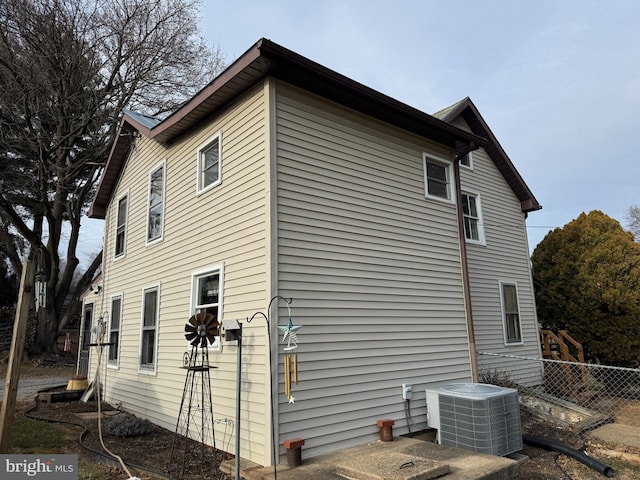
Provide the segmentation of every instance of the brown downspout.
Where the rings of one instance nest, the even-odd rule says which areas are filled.
[[[464,219],[462,207],[462,198],[459,163],[459,161],[471,151],[478,148],[473,142],[466,146],[464,151],[456,155],[454,162],[454,172],[457,204],[456,208],[458,221],[458,230],[460,249],[464,296],[467,321],[467,329],[469,340],[469,348],[471,372],[473,382],[478,382],[478,373],[474,327],[471,303],[469,274],[468,269],[466,244],[466,240],[464,230]]]

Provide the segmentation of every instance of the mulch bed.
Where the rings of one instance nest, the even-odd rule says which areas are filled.
[[[106,433],[106,426],[110,419],[118,415],[126,415],[104,403],[100,405],[103,412],[102,428],[104,445],[114,454],[120,456],[131,473],[141,478],[169,478],[185,480],[232,480],[219,470],[220,462],[232,458],[227,454],[152,424],[150,433],[141,436],[120,438]],[[104,448],[100,439],[97,412],[98,407],[95,401],[84,402],[78,401],[53,403],[36,402],[33,407],[26,411],[29,417],[67,424],[71,423],[78,426],[78,437],[84,427],[88,430],[82,439],[82,444],[89,452],[82,448],[78,440],[78,453],[88,456],[99,463],[104,463],[105,459],[101,456],[109,457]],[[125,470],[119,464],[118,460],[112,458],[106,463],[120,470]],[[92,418],[76,415],[76,413],[95,413]]]

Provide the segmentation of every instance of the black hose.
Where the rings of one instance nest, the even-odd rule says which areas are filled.
[[[563,444],[542,438],[525,435],[523,435],[523,442],[528,445],[535,447],[558,452],[564,454],[573,458],[588,466],[594,470],[608,477],[613,477],[615,472],[612,468],[596,460],[589,456],[581,450],[574,449]]]
[[[34,402],[24,413],[25,417],[32,419],[46,422],[70,425],[83,429],[78,438],[78,442],[81,448],[96,462],[120,469],[121,465],[115,458],[105,452],[101,452],[90,447],[84,443],[85,436],[89,434],[89,430],[84,424],[70,421],[51,419],[34,415],[33,412],[38,411],[39,402],[37,394]],[[125,462],[127,466],[132,468],[138,472],[153,475],[168,480],[175,480],[172,476],[156,470],[129,462]],[[53,387],[37,391],[40,393],[50,391],[61,387]]]

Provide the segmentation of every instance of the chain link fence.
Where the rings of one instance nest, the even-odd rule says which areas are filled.
[[[542,384],[532,387],[523,387],[519,378],[508,371],[480,371],[481,381],[517,388],[522,397],[536,397],[545,403],[547,409],[551,410],[555,407],[571,413],[562,413],[565,416],[595,413],[599,415],[603,422],[614,422],[640,428],[640,369],[636,369],[601,365],[490,353],[478,352],[478,355],[485,355],[526,362],[533,368],[542,369]]]

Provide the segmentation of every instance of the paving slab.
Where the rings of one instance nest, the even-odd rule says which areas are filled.
[[[589,435],[594,438],[608,443],[617,445],[622,444],[640,449],[640,428],[621,424],[617,424],[606,424],[590,432]]]
[[[446,474],[450,471],[448,464],[434,461],[398,452],[389,452],[379,453],[375,452],[336,465],[336,474],[350,480],[430,480]]]

